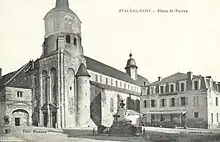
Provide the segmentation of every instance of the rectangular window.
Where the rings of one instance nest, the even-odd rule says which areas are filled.
[[[160,120],[163,121],[165,120],[165,115],[161,114],[160,116]]]
[[[155,107],[156,106],[155,101],[156,100],[151,100],[151,107]]]
[[[172,83],[170,86],[170,92],[174,92],[174,85]]]
[[[122,82],[120,82],[120,87],[122,87]]]
[[[218,113],[216,114],[217,118],[217,122],[219,122],[219,117]]]
[[[164,92],[164,86],[160,86],[160,93],[163,94]]]
[[[185,83],[181,83],[180,87],[180,91],[185,91]]]
[[[193,99],[193,105],[195,106],[199,106],[199,96],[194,96]]]
[[[213,124],[213,113],[211,113],[211,121]]]
[[[199,117],[199,113],[198,112],[194,112],[194,117],[197,118]]]
[[[172,98],[171,101],[171,106],[175,106],[175,98]]]
[[[96,73],[95,77],[96,75],[96,82],[98,82],[98,75]]]
[[[116,79],[116,87],[118,87],[118,81]]]
[[[144,108],[148,107],[147,106],[147,102],[148,101],[144,100]]]
[[[216,106],[218,106],[218,97],[216,97]]]
[[[100,83],[102,83],[102,75],[100,75]]]
[[[108,86],[108,78],[106,78],[106,83]]]
[[[126,89],[126,83],[124,83],[124,89]]]
[[[186,106],[186,97],[181,97],[181,106]]]
[[[161,106],[164,107],[165,107],[165,99],[161,99]]]
[[[198,90],[198,83],[199,85],[198,81],[194,81],[194,90]]]
[[[22,97],[22,93],[24,92],[18,91],[17,92],[17,97],[21,98]]]
[[[111,79],[111,85],[113,85],[113,79]]]

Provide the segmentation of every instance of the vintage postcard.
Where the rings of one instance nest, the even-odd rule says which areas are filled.
[[[219,64],[220,42],[220,0],[214,0],[119,0],[36,0],[0,0],[0,111],[0,142],[21,141],[45,142],[50,141],[65,142],[87,141],[102,142],[120,142],[124,141],[137,142],[155,142],[159,141],[174,142],[220,142],[220,68]]]

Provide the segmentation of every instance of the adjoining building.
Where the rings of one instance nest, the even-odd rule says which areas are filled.
[[[126,102],[126,108],[139,112],[141,88],[144,83],[149,84],[147,79],[137,74],[137,65],[131,53],[125,68],[126,72],[123,72],[84,55],[82,43],[81,22],[78,16],[70,9],[68,0],[56,0],[56,6],[46,14],[44,18],[45,26],[45,31],[42,54],[36,61],[32,60],[16,71],[7,74],[3,76],[0,75],[0,126],[28,126],[30,125],[42,127],[65,128],[88,127],[96,127],[100,125],[111,126],[113,119],[113,115],[117,110],[121,101]]]
[[[209,76],[193,75],[191,71],[186,73],[188,74],[180,73],[179,72],[164,78],[158,77],[158,80],[144,87],[142,94],[140,98],[141,102],[140,111],[143,115],[142,120],[142,125],[153,126],[160,126],[167,127],[174,126],[191,127],[214,128],[219,127],[220,103],[219,105],[220,89],[220,82],[215,81]]]

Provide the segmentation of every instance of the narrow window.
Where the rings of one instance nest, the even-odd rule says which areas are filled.
[[[144,108],[148,107],[147,106],[147,102],[148,101],[144,100]]]
[[[186,104],[186,97],[181,97],[181,106],[185,106]]]
[[[120,87],[122,87],[122,82],[120,82]]]
[[[114,102],[112,97],[110,100],[110,112],[113,112],[114,110]]]
[[[124,89],[126,89],[126,83],[124,83]]]
[[[162,99],[161,102],[162,103],[161,106],[164,107],[165,107],[165,99]]]
[[[194,117],[197,118],[199,117],[199,113],[198,112],[194,112]]]
[[[66,42],[69,43],[70,43],[70,35],[67,35],[66,38]]]
[[[111,85],[113,85],[113,79],[111,79]]]
[[[164,86],[160,86],[160,93],[163,94],[164,92]]]
[[[184,91],[185,89],[185,83],[181,83],[180,87],[181,85],[181,87],[180,91]]]
[[[218,106],[218,97],[216,97],[216,106]]]
[[[106,84],[108,84],[108,78],[106,78]]]
[[[170,92],[174,92],[174,85],[172,83],[170,86]]]
[[[211,121],[213,124],[213,113],[211,113]]]
[[[21,96],[20,95],[18,90],[17,93],[17,97]]]
[[[100,83],[102,83],[102,75],[100,75]]]
[[[219,118],[218,113],[216,114],[217,118],[217,122],[219,122]]]
[[[171,106],[175,106],[175,98],[172,98],[171,101]]]
[[[116,87],[118,87],[118,81],[116,79]]]
[[[75,47],[77,44],[77,40],[78,39],[74,38],[74,43]]]
[[[96,73],[96,82],[98,82],[98,75]]]

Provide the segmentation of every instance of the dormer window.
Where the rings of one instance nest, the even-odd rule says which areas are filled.
[[[186,83],[182,82],[180,84],[180,91],[185,91],[185,84]]]
[[[171,93],[174,92],[174,84],[170,84],[170,91]]]
[[[163,94],[164,92],[164,86],[160,86],[160,93]]]
[[[200,81],[196,80],[194,82],[194,90],[198,90],[199,88],[199,82]]]
[[[118,81],[116,79],[116,87],[118,87]]]

